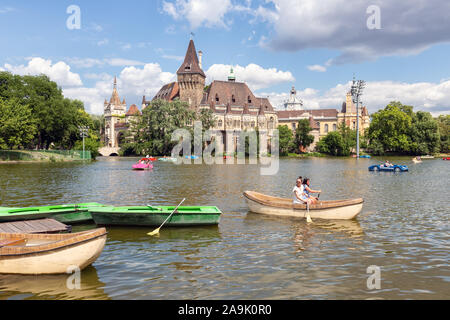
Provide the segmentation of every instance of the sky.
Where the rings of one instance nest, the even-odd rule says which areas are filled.
[[[306,109],[329,108],[340,109],[354,76],[367,82],[361,99],[371,113],[383,108],[392,100],[414,106],[414,110],[430,111],[434,116],[450,113],[450,0],[425,1],[421,0],[328,0],[148,0],[111,1],[57,0],[23,1],[0,0],[0,71],[7,71],[17,74],[46,74],[61,87],[66,97],[83,101],[88,112],[95,114],[103,114],[103,101],[111,97],[114,76],[117,76],[119,96],[129,105],[134,104],[140,107],[143,95],[151,99],[163,85],[176,80],[176,72],[184,57],[190,38],[194,40],[196,49],[203,52],[203,69],[207,76],[206,84],[214,80],[226,80],[232,65],[238,82],[246,82],[257,96],[268,97],[275,108],[279,108],[288,97],[290,89],[294,85]]]

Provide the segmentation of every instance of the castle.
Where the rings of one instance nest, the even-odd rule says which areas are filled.
[[[331,131],[336,131],[340,123],[344,123],[352,129],[356,129],[356,109],[349,91],[340,111],[333,109],[304,109],[303,102],[297,97],[295,87],[291,89],[289,98],[284,104],[284,110],[274,110],[268,98],[256,97],[246,83],[237,81],[232,67],[227,81],[215,80],[205,87],[206,76],[202,68],[202,51],[197,52],[193,41],[191,38],[183,62],[177,71],[177,81],[163,85],[154,97],[150,101],[143,96],[141,110],[151,106],[151,102],[157,99],[172,101],[176,99],[187,102],[190,108],[197,111],[208,109],[212,111],[216,123],[215,127],[211,129],[222,134],[224,146],[227,142],[225,133],[232,134],[232,142],[236,149],[239,142],[240,132],[256,130],[267,134],[269,143],[275,129],[280,125],[286,125],[295,132],[298,121],[306,118],[310,123],[315,140],[307,150],[313,150],[317,141]],[[128,128],[132,119],[142,115],[136,105],[132,104],[127,112],[126,100],[120,101],[115,77],[110,101],[105,100],[104,105],[105,128],[104,137],[105,146],[117,150],[124,141],[124,133]],[[361,132],[368,128],[370,119],[367,109],[364,105],[359,111],[359,127]]]
[[[190,40],[184,61],[177,71],[177,81],[164,85],[151,100],[161,99],[172,101],[176,99],[187,102],[190,108],[197,111],[207,109],[212,110],[216,125],[212,130],[221,132],[225,143],[225,132],[233,131],[232,142],[237,146],[241,131],[259,130],[267,133],[269,142],[274,129],[278,127],[278,120],[277,113],[267,98],[256,97],[245,83],[237,82],[232,68],[227,82],[215,80],[205,88],[206,75],[202,69],[202,51],[197,54],[193,40]],[[115,80],[112,97],[109,103],[105,100],[105,145],[118,148],[123,140],[123,131],[129,127],[129,118],[141,115],[134,104],[127,113],[125,100],[121,103],[118,95]],[[151,107],[151,102],[143,96],[141,108]]]

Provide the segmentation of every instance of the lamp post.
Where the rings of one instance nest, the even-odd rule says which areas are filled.
[[[80,134],[83,140],[83,151],[82,160],[84,160],[85,150],[85,143],[84,139],[87,137],[88,137],[89,126],[79,126]]]
[[[362,95],[363,90],[365,86],[365,82],[364,80],[360,80],[356,81],[354,77],[353,79],[353,83],[351,89],[351,91],[353,103],[356,103],[356,137],[357,139],[356,144],[357,158],[359,158],[359,151],[360,153],[359,144],[359,108],[360,98]]]

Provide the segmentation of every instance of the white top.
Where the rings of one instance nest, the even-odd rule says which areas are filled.
[[[301,187],[299,187],[295,186],[293,189],[293,203],[298,203],[302,204],[303,202],[297,198],[298,195],[299,199],[302,195],[303,194],[303,190],[304,186],[302,184]],[[296,195],[297,193],[297,196]]]

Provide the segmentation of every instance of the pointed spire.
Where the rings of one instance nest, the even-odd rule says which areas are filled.
[[[177,72],[177,74],[199,74],[206,78],[206,76],[201,68],[199,64],[199,60],[197,54],[193,40],[191,39],[186,53],[184,61],[180,67]]]
[[[115,75],[114,80],[114,85],[112,95],[110,100],[110,104],[111,103],[115,105],[119,105],[120,104],[120,100],[119,95],[117,89],[117,80]]]
[[[114,80],[114,88],[118,87],[117,86],[117,80],[115,75]]]
[[[230,73],[228,77],[228,81],[233,82],[235,82],[236,78],[234,74],[233,68],[231,65],[230,72]]]

